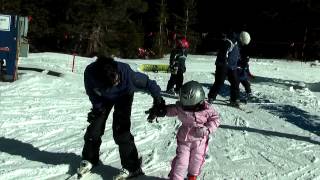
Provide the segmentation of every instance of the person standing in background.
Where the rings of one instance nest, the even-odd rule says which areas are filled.
[[[170,78],[167,84],[166,92],[170,94],[174,94],[178,93],[183,83],[184,78],[184,74],[186,70],[186,67],[185,62],[187,58],[187,51],[189,47],[189,43],[185,37],[178,37],[176,41],[176,45],[175,46],[172,50],[170,55],[170,59],[169,68],[171,73]]]
[[[230,105],[239,107],[239,81],[237,69],[238,65],[237,65],[240,58],[240,52],[238,42],[238,36],[234,31],[230,30],[230,31],[224,34],[221,42],[219,46],[218,52],[215,63],[216,67],[215,76],[215,80],[213,85],[210,89],[208,95],[208,99],[211,104],[216,100],[216,97],[222,86],[227,78],[230,83]]]
[[[244,31],[242,31],[239,36],[240,44],[240,59],[238,63],[238,74],[240,83],[242,84],[245,89],[246,94],[245,97],[244,101],[247,102],[247,100],[249,100],[252,95],[251,85],[249,81],[249,78],[254,78],[249,69],[249,59],[250,61],[249,52],[249,44],[251,40],[250,34],[248,32]]]

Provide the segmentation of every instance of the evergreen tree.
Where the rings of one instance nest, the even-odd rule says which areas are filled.
[[[168,14],[167,1],[165,0],[147,0],[149,6],[148,10],[144,15],[144,21],[143,23],[145,27],[145,31],[148,33],[152,32],[155,33],[154,51],[156,55],[154,57],[156,58],[163,57],[164,54],[168,52],[167,36]]]
[[[20,10],[20,8],[21,0],[10,0],[12,1],[4,0],[0,0],[0,12],[1,14],[5,14],[14,15],[19,14]]]
[[[255,48],[252,55],[259,55],[271,57],[282,57],[287,56],[289,45],[294,44],[298,46],[295,54],[299,54],[298,58],[310,59],[319,57],[320,41],[318,20],[320,9],[320,3],[315,0],[285,0],[281,1],[273,0],[252,2],[246,1],[216,1],[204,0],[198,1],[192,0],[72,0],[0,0],[0,10],[1,14],[19,15],[32,17],[29,23],[28,36],[31,52],[44,51],[52,51],[68,53],[76,53],[86,56],[94,54],[112,54],[126,58],[132,58],[136,56],[138,47],[143,47],[145,35],[151,32],[156,35],[154,46],[157,57],[161,57],[170,50],[170,31],[188,37],[192,53],[198,53],[197,45],[202,42],[209,42],[202,49],[210,47],[213,51],[220,33],[229,27],[241,28],[243,24],[247,24],[247,29],[255,40],[251,43]],[[199,34],[204,32],[207,36],[203,39]]]
[[[136,57],[138,47],[142,47],[143,43],[143,38],[142,15],[147,9],[147,5],[144,1],[138,0],[112,0],[107,5],[107,15],[110,19],[106,21],[107,25],[106,32],[106,40],[108,43],[108,51],[116,55],[123,57],[130,57],[128,58]]]

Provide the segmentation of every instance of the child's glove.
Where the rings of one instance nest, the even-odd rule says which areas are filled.
[[[156,112],[156,115],[159,117],[164,117],[166,114],[167,113],[166,108],[165,100],[160,96],[161,97],[155,97],[153,103],[153,107],[151,108],[154,108]]]
[[[153,107],[148,110],[144,112],[147,114],[149,114],[147,118],[147,120],[149,123],[153,123],[155,120],[158,124],[157,116],[158,117],[156,114],[156,111]]]
[[[209,129],[206,127],[197,127],[195,131],[195,137],[200,137],[198,138],[208,136],[210,133]]]

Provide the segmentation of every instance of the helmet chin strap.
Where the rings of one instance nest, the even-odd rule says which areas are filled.
[[[193,106],[182,106],[182,109],[186,111],[193,111],[194,112],[199,111],[204,109],[204,101],[201,102]]]

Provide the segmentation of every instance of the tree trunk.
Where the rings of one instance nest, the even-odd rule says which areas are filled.
[[[87,51],[86,54],[89,55],[95,53],[97,53],[99,50],[99,48],[101,44],[101,40],[102,34],[101,28],[99,25],[98,27],[94,27],[91,34],[90,35],[88,41]]]
[[[304,36],[304,40],[302,48],[301,57],[304,62],[305,60],[305,50],[307,38],[308,28],[306,27]]]
[[[189,16],[189,8],[187,8],[186,12],[186,16],[185,27],[185,31],[184,36],[187,37],[188,26]]]

